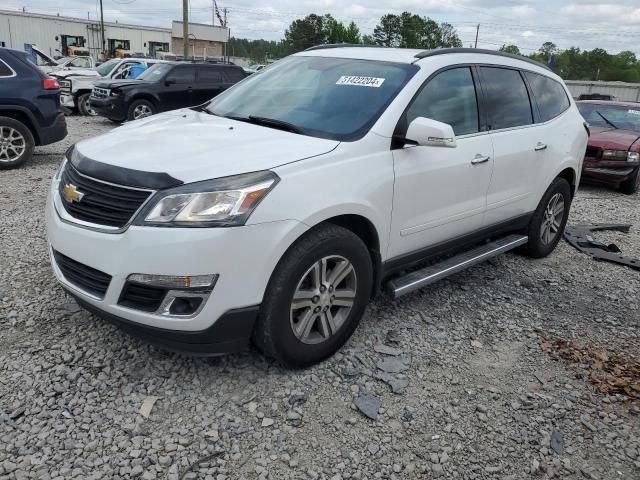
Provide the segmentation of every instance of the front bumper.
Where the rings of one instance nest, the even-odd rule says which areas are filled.
[[[122,100],[111,97],[103,98],[97,98],[92,96],[90,99],[90,106],[100,115],[116,120],[126,120],[126,110]]]
[[[97,313],[127,330],[170,349],[214,354],[238,349],[248,344],[255,315],[273,270],[286,250],[309,227],[294,220],[288,220],[230,228],[166,228],[130,226],[125,232],[116,234],[96,231],[66,222],[58,214],[52,200],[59,193],[53,188],[45,208],[48,239],[52,249],[74,260],[111,276],[111,280],[102,299],[97,298],[66,279],[54,260],[52,266],[58,281],[89,310]],[[218,274],[219,278],[203,308],[194,316],[188,317],[160,315],[119,305],[119,301],[128,276],[134,273],[165,275],[199,275]]]
[[[616,161],[591,160],[585,159],[582,172],[583,178],[612,183],[619,183],[623,182],[632,176],[635,170],[640,167],[640,162]]]
[[[68,108],[76,108],[74,96],[72,94],[68,93],[61,92],[60,97],[60,104]]]

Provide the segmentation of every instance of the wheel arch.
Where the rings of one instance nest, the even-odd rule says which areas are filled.
[[[12,108],[0,108],[0,116],[11,118],[24,124],[28,128],[32,135],[34,139],[35,144],[38,145],[40,144],[40,138],[34,122],[31,116],[25,111],[21,109],[17,108]]]
[[[577,191],[577,174],[574,168],[568,167],[560,171],[556,177],[557,178],[563,178],[568,181],[569,185],[570,185],[572,194],[572,198],[574,197]]]

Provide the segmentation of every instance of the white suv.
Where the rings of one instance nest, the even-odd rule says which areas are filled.
[[[71,148],[53,182],[47,209],[47,225],[53,269],[59,281],[84,307],[165,348],[212,355],[246,348],[251,340],[266,354],[297,368],[319,362],[340,348],[355,330],[370,298],[385,286],[394,298],[517,246],[532,258],[550,255],[561,237],[580,175],[589,132],[561,79],[537,62],[496,52],[471,49],[416,50],[323,46],[288,57],[250,77],[200,107],[174,111],[133,122]]]

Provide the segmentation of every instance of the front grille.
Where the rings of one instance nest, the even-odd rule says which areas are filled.
[[[594,147],[588,146],[586,150],[586,152],[585,156],[589,158],[596,159],[600,159],[602,156],[602,149],[598,147]]]
[[[56,263],[64,278],[70,283],[82,290],[102,300],[109,286],[112,277],[105,273],[76,261],[54,250],[53,255]]]
[[[59,191],[65,210],[73,217],[80,220],[103,226],[122,228],[129,222],[132,217],[151,194],[151,191],[133,189],[129,187],[118,186],[102,182],[80,175],[68,161],[61,176]],[[64,190],[68,187],[82,195],[78,201],[69,201],[65,199]]]
[[[91,96],[95,98],[105,98],[109,97],[109,90],[107,89],[102,88],[98,87],[94,87],[92,91],[92,92]]]
[[[126,307],[149,312],[154,312],[158,310],[167,292],[166,289],[133,283],[127,282],[121,294],[118,304]]]

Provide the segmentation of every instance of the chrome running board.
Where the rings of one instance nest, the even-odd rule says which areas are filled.
[[[454,274],[527,243],[529,237],[521,235],[510,235],[497,240],[474,248],[440,262],[409,273],[401,277],[395,278],[387,283],[387,290],[394,299]]]

